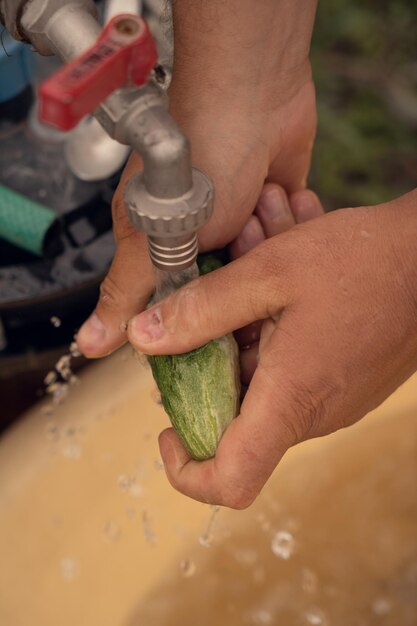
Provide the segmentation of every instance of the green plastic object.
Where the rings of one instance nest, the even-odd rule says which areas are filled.
[[[0,237],[22,249],[41,257],[51,257],[58,253],[61,245],[57,232],[59,228],[58,216],[53,210],[49,209],[6,187],[0,185]]]

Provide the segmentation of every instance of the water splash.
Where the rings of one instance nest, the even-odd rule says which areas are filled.
[[[302,579],[301,584],[302,590],[306,593],[313,594],[317,592],[318,588],[318,578],[315,572],[308,568],[303,568],[301,574]]]
[[[142,521],[144,537],[147,542],[151,544],[156,544],[157,538],[152,526],[152,521],[147,511],[145,509],[142,514]]]
[[[60,440],[60,435],[61,435],[59,427],[53,422],[49,422],[46,426],[46,436],[48,440],[54,443],[55,443]]]
[[[50,322],[55,328],[59,328],[61,326],[62,322],[60,318],[56,316],[51,316],[50,321]]]
[[[260,525],[262,531],[265,532],[269,532],[271,528],[271,522],[263,512],[261,512],[257,514],[256,519],[257,521]]]
[[[135,508],[129,508],[128,510],[127,508],[126,514],[128,518],[129,519],[134,519],[136,516],[137,512]]]
[[[311,607],[305,614],[305,619],[306,623],[312,626],[326,626],[328,623],[326,615],[320,608],[316,607]]]
[[[77,561],[72,558],[63,558],[60,562],[60,572],[62,577],[65,581],[70,582],[74,580],[78,576],[79,568]]]
[[[235,560],[243,567],[250,567],[254,566],[257,562],[259,556],[257,551],[249,548],[250,549],[244,549],[236,550],[234,553]]]
[[[180,570],[184,578],[189,578],[195,575],[196,569],[195,563],[192,560],[188,559],[184,559],[180,561]]]
[[[199,541],[200,545],[206,548],[211,548],[213,543],[214,535],[214,530],[217,516],[220,510],[220,506],[214,506],[210,505],[211,513],[207,526],[206,531],[199,537]]]
[[[122,492],[130,495],[134,497],[139,497],[143,496],[144,491],[142,486],[137,483],[137,479],[136,475],[126,475],[122,474],[118,476],[117,482]]]
[[[375,615],[380,616],[382,616],[381,617],[386,615],[390,612],[392,608],[391,603],[388,599],[384,597],[376,598],[372,605],[372,609]]]
[[[258,625],[268,625],[273,623],[273,617],[272,613],[268,610],[263,608],[258,608],[260,609],[256,609],[252,612],[251,619],[252,623]]]
[[[109,520],[104,526],[103,531],[105,538],[109,541],[114,543],[118,542],[121,536],[121,529],[117,522],[113,520]]]
[[[285,560],[289,560],[292,556],[296,548],[296,544],[295,540],[293,536],[290,532],[284,530],[280,530],[274,534],[271,543],[271,548],[273,553],[279,558]]]
[[[155,289],[155,293],[152,299],[152,304],[158,302],[187,283],[195,279],[199,276],[199,270],[196,262],[190,267],[181,271],[168,272],[154,267]]]
[[[46,393],[51,396],[53,405],[61,405],[69,393],[69,387],[78,383],[78,378],[74,374],[71,367],[72,359],[81,355],[76,342],[74,341],[70,344],[69,353],[60,357],[55,366],[54,369],[47,373],[44,379],[44,383],[46,388]]]
[[[63,456],[69,459],[73,460],[77,460],[81,458],[82,449],[78,442],[74,441],[72,441],[63,447],[62,452]]]

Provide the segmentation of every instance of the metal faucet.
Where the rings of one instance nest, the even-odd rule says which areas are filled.
[[[94,0],[0,0],[0,20],[15,38],[31,43],[42,54],[56,54],[67,64],[40,88],[40,113],[42,120],[65,130],[71,129],[85,114],[92,113],[112,138],[135,149],[143,158],[143,171],[128,182],[125,191],[125,202],[130,220],[134,226],[147,234],[150,258],[157,268],[170,272],[181,271],[193,265],[197,255],[197,232],[210,218],[213,206],[214,191],[212,183],[208,176],[191,165],[190,147],[187,138],[167,111],[167,97],[152,77],[157,58],[155,44],[144,21],[136,15],[124,14],[114,17],[103,30],[96,18]]]

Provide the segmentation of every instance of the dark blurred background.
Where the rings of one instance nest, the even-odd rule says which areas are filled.
[[[312,49],[312,61],[317,90],[319,127],[310,181],[310,185],[321,197],[327,210],[348,206],[380,203],[417,187],[417,1],[410,0],[320,0]],[[56,260],[39,259],[0,240],[0,431],[45,392],[43,380],[61,355],[67,352],[75,330],[91,309],[98,294],[98,286],[110,261],[113,248],[110,230],[110,199],[119,174],[99,183],[77,182],[62,163],[61,173],[64,183],[58,183],[58,199],[62,185],[72,181],[65,218],[72,229],[72,242]],[[0,154],[16,148],[10,128],[24,141],[25,148],[13,155],[14,174],[19,175],[28,164],[36,170],[30,151],[31,141],[39,141],[39,133],[27,128],[26,121],[21,119],[12,128],[0,120]],[[161,20],[156,15],[164,0],[150,0],[146,6],[155,31],[166,32],[166,16]],[[61,148],[58,140],[43,137],[42,159],[50,155],[56,167]],[[27,191],[31,198],[48,204],[48,192],[42,188],[35,174],[35,184]],[[21,193],[25,192],[21,178],[4,181],[0,181]],[[45,73],[43,63],[52,62],[37,59],[38,75]],[[77,358],[73,364],[80,367],[84,361]],[[63,209],[51,200],[50,208]],[[50,321],[59,316],[59,326]]]
[[[417,187],[417,2],[413,0],[320,0],[312,49],[312,59],[317,91],[319,126],[311,178],[311,182],[328,209],[383,202]]]

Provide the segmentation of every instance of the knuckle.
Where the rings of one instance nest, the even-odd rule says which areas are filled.
[[[300,441],[305,438],[319,420],[322,414],[323,408],[323,404],[320,398],[307,387],[299,385],[296,392],[293,395],[293,408],[296,419],[287,423],[287,428],[290,428],[295,441]]]
[[[335,398],[339,396],[342,391],[342,386],[332,382],[331,378],[324,375],[315,379],[314,382],[304,384],[299,381],[292,386],[288,387],[286,392],[290,397],[289,401],[291,409],[283,418],[285,426],[289,432],[294,444],[310,437],[322,434],[326,431]]]
[[[256,319],[265,316],[265,303],[267,304],[268,314],[271,318],[276,314],[275,305],[276,302],[281,302],[288,297],[290,284],[290,268],[289,259],[290,255],[286,252],[283,245],[278,248],[273,238],[258,246],[250,253],[251,257],[250,262],[250,276],[252,288],[248,291],[247,295],[251,312]]]
[[[171,306],[169,311],[164,312],[165,324],[167,328],[174,326],[173,331],[177,332],[179,324],[187,326],[183,330],[191,337],[193,333],[193,329],[211,328],[212,324],[210,301],[204,281],[200,278],[199,278],[184,286],[174,294],[171,300]]]
[[[117,282],[113,277],[111,270],[109,273],[101,283],[99,291],[99,305],[109,312],[113,313],[121,309],[121,304],[124,300],[124,295]]]

